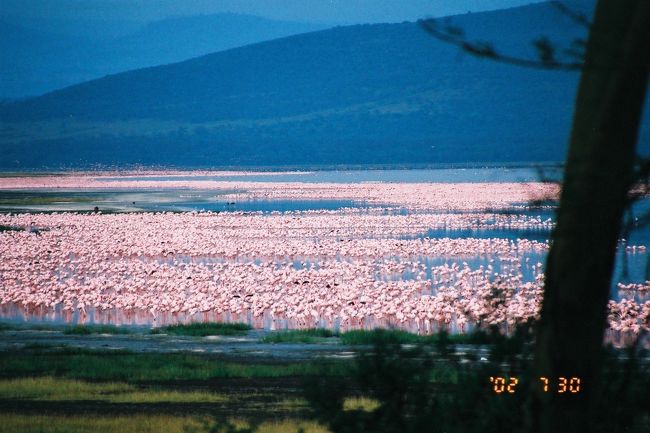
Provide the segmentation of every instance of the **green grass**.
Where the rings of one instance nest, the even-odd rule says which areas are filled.
[[[243,323],[193,323],[191,324],[179,324],[156,328],[151,331],[152,334],[165,334],[185,336],[202,336],[221,335],[225,336],[244,335],[253,328],[248,325]]]
[[[0,380],[0,399],[13,399],[47,401],[75,401],[86,400],[101,401],[109,403],[130,403],[134,404],[145,403],[212,403],[228,401],[228,397],[208,392],[189,391],[185,392],[169,390],[155,389],[142,390],[126,383],[90,383],[78,380],[49,377],[30,377]]]
[[[343,398],[343,410],[346,411],[360,410],[362,411],[371,412],[379,408],[380,404],[379,400],[364,396],[352,396]],[[281,401],[274,407],[286,409],[298,409],[308,407],[309,403],[305,398],[289,398]]]
[[[488,334],[481,331],[465,334],[454,334],[440,333],[425,335],[420,335],[399,330],[374,329],[376,330],[353,330],[340,334],[341,342],[346,345],[371,345],[379,343],[390,344],[438,344],[445,339],[448,343],[455,344],[487,344],[489,341]]]
[[[396,330],[388,330],[379,329],[370,331],[364,330],[353,330],[345,332],[341,336],[341,343],[348,345],[370,345],[382,342],[388,344],[406,344],[420,342],[427,340],[429,336],[422,336],[404,331]]]
[[[186,433],[190,432],[201,433],[207,433],[211,430],[203,418],[159,415],[101,416],[82,416],[34,415],[0,414],[0,433],[131,433]],[[306,433],[329,433],[326,428],[312,421],[292,419],[262,422],[255,433],[295,433],[302,430]],[[238,428],[248,425],[247,421],[237,420],[229,421]]]
[[[278,331],[272,332],[259,340],[264,343],[298,343],[309,344],[331,342],[339,342],[346,345],[373,345],[378,343],[393,344],[438,344],[444,339],[451,344],[485,344],[489,342],[488,334],[480,331],[466,334],[453,334],[439,333],[427,335],[420,335],[399,330],[376,329],[372,330],[353,330],[342,333],[320,328],[312,328],[314,329]]]
[[[388,344],[438,344],[442,338],[452,344],[488,344],[490,341],[488,332],[480,331],[464,334],[452,334],[440,333],[425,335],[420,335],[400,330],[381,329],[369,330],[354,330],[341,333],[321,328],[311,328],[313,329],[277,331],[272,332],[259,339],[263,343],[293,343],[300,344],[339,343],[346,345],[371,345],[381,342]],[[152,329],[150,334],[164,334],[182,336],[196,336],[200,337],[216,335],[227,336],[239,336],[244,335],[253,328],[243,323],[193,323],[166,326]],[[0,332],[10,330],[29,330],[60,331],[68,335],[113,334],[126,334],[133,333],[133,329],[111,325],[84,325],[68,326],[53,324],[19,324],[0,322]]]
[[[308,344],[319,343],[330,341],[335,337],[339,336],[338,332],[334,332],[326,329],[318,328],[314,328],[312,329],[298,330],[276,331],[264,336],[260,341],[264,343],[304,343]]]
[[[116,325],[75,325],[77,326],[68,327],[64,328],[63,333],[67,335],[79,335],[102,334],[128,334],[132,332],[128,328],[115,326]]]
[[[372,412],[380,407],[380,403],[378,400],[366,397],[360,396],[362,397],[348,397],[344,399],[343,404],[343,410],[346,411],[358,410],[368,412]]]
[[[153,416],[144,415],[122,416],[115,417],[111,416],[102,417],[98,416],[68,416],[34,415],[0,414],[0,433],[120,433],[157,433],[161,432],[174,433],[186,433],[188,428],[201,428],[202,424],[198,419],[192,418],[159,415]],[[207,432],[207,429],[203,429],[196,432]]]
[[[120,327],[113,325],[103,325],[99,324],[79,325],[70,326],[66,325],[50,323],[22,323],[0,322],[0,331],[8,331],[12,330],[17,331],[25,330],[34,331],[52,331],[61,332],[67,335],[80,335],[103,334],[110,334],[114,335],[119,334],[130,334],[132,330],[125,327]]]
[[[344,375],[349,374],[354,364],[350,361],[325,361],[317,360],[302,362],[255,363],[226,361],[207,355],[183,353],[135,353],[123,351],[70,349],[54,350],[37,349],[17,352],[0,352],[0,376],[7,378],[38,376],[50,376],[74,379],[136,382],[193,379],[201,380],[224,377],[241,377],[245,378],[329,375]]]

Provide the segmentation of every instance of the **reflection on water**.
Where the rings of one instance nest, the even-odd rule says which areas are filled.
[[[89,212],[97,209],[104,212],[176,212],[199,211],[226,212],[278,212],[324,210],[335,210],[347,208],[364,208],[373,207],[362,201],[344,200],[287,200],[232,199],[239,192],[232,190],[214,191],[167,189],[152,191],[113,190],[89,191],[69,191],[49,190],[19,191],[0,191],[0,212],[31,212],[74,211]],[[227,195],[227,200],[221,197]]]
[[[275,330],[298,329],[306,327],[300,320],[292,319],[266,311],[260,316],[254,316],[250,310],[239,314],[231,312],[200,312],[196,313],[160,311],[154,312],[137,309],[103,309],[87,307],[83,313],[78,310],[64,310],[60,304],[54,307],[36,306],[9,303],[0,306],[0,317],[11,322],[66,324],[110,324],[124,326],[164,326],[182,323],[205,322],[245,323],[256,329]],[[377,327],[407,329],[420,333],[432,333],[444,330],[451,332],[459,332],[455,322],[447,325],[434,322],[420,323],[413,320],[405,323],[397,320],[393,317],[382,317],[366,316],[343,325],[338,317],[317,319],[310,327],[325,328],[342,332],[352,329],[373,329]],[[473,329],[465,327],[464,332]]]
[[[162,204],[152,204],[144,206],[143,209],[149,211],[202,211],[225,212],[241,211],[248,212],[285,212],[296,211],[325,210],[336,210],[346,208],[363,208],[368,206],[364,203],[360,203],[350,200],[248,200],[244,201],[217,201],[213,202],[201,201],[173,202]]]

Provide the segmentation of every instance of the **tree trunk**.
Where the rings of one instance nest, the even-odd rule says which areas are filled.
[[[629,189],[633,181],[634,163],[640,119],[648,83],[648,69],[650,65],[650,0],[599,0],[590,34],[577,98],[572,131],[556,225],[547,262],[544,298],[537,333],[530,419],[532,432],[590,431],[590,416],[600,372],[607,304],[614,265],[616,249]],[[556,385],[544,392],[538,377],[547,377],[552,385],[561,377],[581,379],[580,393],[557,393]]]

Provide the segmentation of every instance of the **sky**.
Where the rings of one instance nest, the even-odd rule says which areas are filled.
[[[116,20],[149,21],[175,16],[206,14],[229,12],[252,14],[275,19],[340,24],[383,22],[397,22],[425,17],[432,17],[510,7],[536,2],[541,0],[0,0],[0,16],[27,19]]]

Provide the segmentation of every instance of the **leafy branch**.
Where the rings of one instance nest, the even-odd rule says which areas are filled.
[[[466,38],[463,29],[452,25],[447,21],[442,23],[435,19],[426,19],[418,22],[425,31],[437,39],[456,46],[469,53],[478,57],[486,58],[503,63],[530,68],[549,70],[562,70],[577,71],[582,69],[583,65],[582,61],[584,41],[577,38],[569,48],[562,51],[565,55],[581,59],[576,61],[562,62],[557,59],[557,50],[548,38],[542,37],[532,42],[538,54],[538,60],[512,56],[497,51],[493,44],[483,41],[472,41]]]
[[[499,52],[491,43],[483,41],[472,41],[467,38],[463,29],[454,25],[447,19],[442,22],[435,19],[419,20],[420,26],[432,36],[439,40],[456,46],[473,55],[516,66],[539,69],[564,70],[575,71],[583,69],[586,41],[581,38],[574,39],[570,46],[560,51],[566,60],[561,62],[558,57],[558,48],[546,37],[542,36],[531,42],[537,53],[537,60],[513,56]],[[550,4],[563,14],[567,16],[576,23],[591,30],[591,22],[582,14],[570,8],[559,1],[551,1]]]

